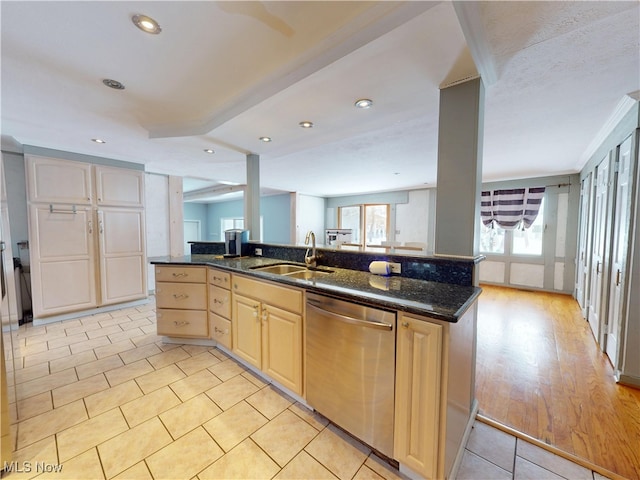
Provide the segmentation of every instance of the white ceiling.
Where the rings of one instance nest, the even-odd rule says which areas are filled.
[[[291,191],[326,196],[434,186],[436,179],[439,87],[480,72],[486,84],[483,178],[488,181],[579,172],[587,160],[592,143],[617,108],[640,91],[640,5],[636,2],[450,2],[244,1],[41,2],[1,1],[1,104],[3,145],[13,139],[19,143],[146,164],[145,170],[206,180],[187,184],[186,190],[246,183],[245,159],[248,152],[260,155],[261,183],[267,191]],[[138,12],[155,18],[162,27],[161,35],[149,35],[137,29],[130,20]],[[355,99],[372,98],[375,105],[366,111],[353,108]],[[101,84],[106,77],[122,82],[127,88],[118,92]],[[315,128],[304,130],[297,125],[302,120],[314,121]],[[264,135],[274,138],[270,144],[257,140]],[[90,139],[101,138],[108,142],[99,146]]]

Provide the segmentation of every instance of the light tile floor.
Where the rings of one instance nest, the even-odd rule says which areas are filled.
[[[274,478],[305,479],[403,479],[399,472],[375,456],[367,446],[357,442],[220,351],[209,347],[166,344],[156,335],[154,303],[41,326],[23,325],[13,336],[16,402],[10,405],[12,435],[17,444],[9,479],[36,478],[75,479],[224,479]],[[599,479],[603,477],[482,423],[475,422],[457,479],[557,479]]]

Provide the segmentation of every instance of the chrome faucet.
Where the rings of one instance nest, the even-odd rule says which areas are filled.
[[[304,259],[306,264],[311,268],[315,268],[317,265],[316,242],[316,238],[314,233],[311,229],[307,234],[305,240],[305,245],[309,245],[309,241],[312,240],[312,254],[313,255],[309,256],[309,248],[307,248]]]

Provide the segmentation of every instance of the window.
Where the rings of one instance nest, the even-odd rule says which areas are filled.
[[[352,243],[356,243],[365,245],[379,245],[388,238],[389,224],[389,214],[390,208],[389,204],[374,204],[370,205],[358,205],[342,207],[338,208],[338,228],[343,229],[352,229]]]
[[[495,224],[487,226],[481,222],[480,241],[480,250],[482,253],[495,254],[501,254],[510,253],[516,255],[522,255],[541,256],[543,252],[544,214],[544,200],[541,201],[537,216],[531,227],[524,229],[520,227],[510,230],[506,230]]]
[[[481,223],[480,244],[480,251],[484,253],[499,254],[505,254],[505,230],[497,226],[489,227]]]

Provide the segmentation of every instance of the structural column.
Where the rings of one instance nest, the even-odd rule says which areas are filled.
[[[260,231],[260,162],[259,155],[253,154],[248,154],[246,160],[246,169],[247,173],[246,186],[244,197],[244,221],[245,229],[250,230],[250,240],[255,241],[260,241],[261,232]]]
[[[480,198],[482,175],[483,121],[484,115],[484,88],[481,78],[478,78],[441,89],[440,93],[436,208],[435,255],[476,256],[479,250]]]

